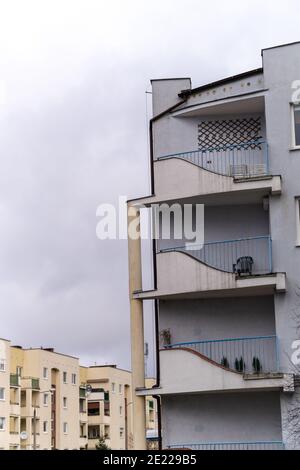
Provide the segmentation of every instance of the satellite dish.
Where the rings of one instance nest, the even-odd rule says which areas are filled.
[[[20,434],[20,439],[23,440],[27,440],[28,438],[28,433],[26,431],[22,431]]]
[[[87,397],[91,394],[92,390],[92,386],[89,384],[87,385],[86,386],[86,397]]]

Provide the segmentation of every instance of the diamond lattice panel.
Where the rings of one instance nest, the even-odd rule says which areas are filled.
[[[239,144],[243,144],[242,148],[246,148],[260,149],[260,145],[258,141],[262,139],[261,130],[261,117],[255,118],[246,118],[230,120],[226,120],[204,121],[198,124],[198,140],[199,148],[223,148],[229,144],[233,144],[237,145],[237,149],[239,149]],[[251,144],[245,145],[247,142],[251,142]]]

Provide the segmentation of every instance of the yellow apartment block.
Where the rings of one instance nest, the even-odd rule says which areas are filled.
[[[88,386],[88,395],[87,399],[88,413],[88,449],[95,449],[99,442],[102,437],[109,448],[123,450],[132,449],[133,438],[132,429],[132,403],[131,372],[117,368],[115,365],[107,365],[103,366],[81,367],[82,373]]]
[[[12,346],[10,340],[0,339],[0,449],[7,450],[96,449],[99,445],[99,439],[103,438],[105,443],[110,449],[133,449],[132,400],[131,371],[121,370],[114,365],[84,367],[79,365],[79,358],[56,352],[51,348],[24,349],[18,346]],[[145,433],[151,433],[151,441],[157,430],[156,401],[151,397],[147,397],[146,404],[147,423]],[[148,379],[147,386],[151,387],[155,379]]]

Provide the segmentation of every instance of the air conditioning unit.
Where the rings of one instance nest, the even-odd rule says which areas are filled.
[[[267,173],[266,165],[264,164],[256,164],[251,167],[250,176],[265,176]]]
[[[249,176],[248,167],[248,165],[244,164],[240,165],[230,165],[230,175],[235,178],[244,178],[248,176]]]

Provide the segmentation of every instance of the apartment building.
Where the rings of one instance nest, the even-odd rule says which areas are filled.
[[[147,448],[150,450],[158,450],[158,421],[157,404],[157,400],[152,397],[148,395],[146,398],[145,408],[146,410],[146,436]],[[156,379],[150,377],[145,379],[145,384],[147,389],[154,387],[156,383]]]
[[[10,344],[8,340],[0,338],[0,450],[8,450],[10,447],[10,371],[10,352],[9,348]]]
[[[152,195],[128,202],[128,222],[139,222],[141,206],[151,209],[156,205],[178,203],[183,211],[185,203],[192,206],[193,222],[196,227],[196,205],[204,205],[204,245],[195,246],[184,234],[178,235],[172,217],[170,237],[163,237],[157,205],[153,217],[159,236],[153,251],[154,289],[142,288],[140,239],[129,239],[129,257],[133,390],[133,422],[136,448],[146,448],[145,437],[142,433],[146,421],[143,413],[145,396],[160,396],[162,419],[162,446],[166,448],[215,449],[300,449],[299,405],[300,401],[298,353],[295,349],[300,338],[300,305],[299,301],[300,271],[300,86],[300,42],[262,50],[262,67],[254,70],[194,88],[189,78],[152,80],[153,117],[150,123]],[[158,385],[153,389],[145,384],[143,358],[143,303],[150,300],[155,303]]]
[[[10,341],[0,340],[0,347],[1,358],[0,377],[0,448],[15,450],[19,449],[24,450],[78,449],[87,447],[87,438],[80,426],[87,411],[85,386],[79,384],[79,362],[77,358],[56,352],[52,349],[26,349],[16,346],[11,346]]]
[[[131,376],[131,372],[119,368],[115,365],[97,365],[99,366],[81,367],[81,375],[88,388],[87,408],[88,412],[88,449],[95,449],[99,442],[100,437],[105,439],[105,442],[108,447],[115,450],[124,450],[132,448],[132,419]]]

